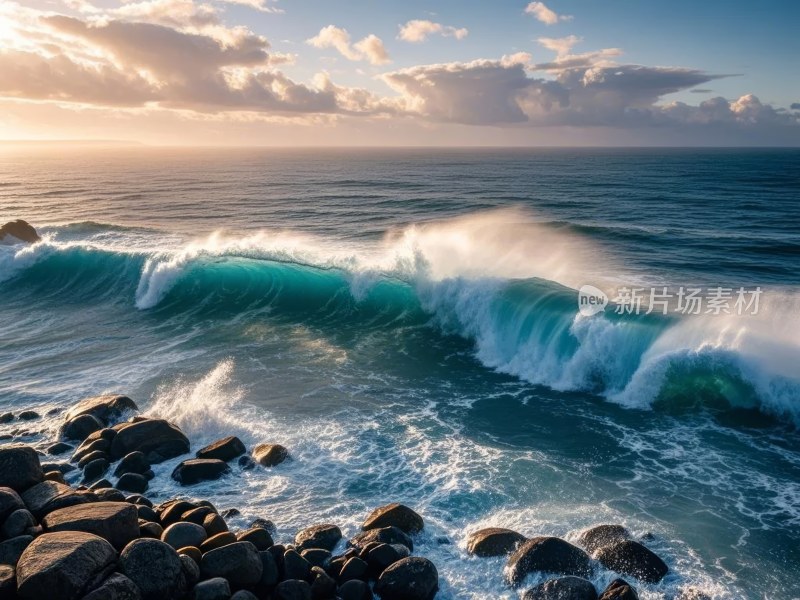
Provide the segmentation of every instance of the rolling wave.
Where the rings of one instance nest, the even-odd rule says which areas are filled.
[[[742,320],[728,317],[677,318],[617,315],[612,311],[590,317],[578,314],[575,289],[591,269],[578,258],[593,253],[563,237],[528,225],[521,231],[499,234],[491,216],[480,221],[463,220],[393,232],[381,246],[353,248],[288,233],[260,233],[241,239],[216,234],[205,240],[175,246],[131,245],[119,229],[115,243],[108,243],[108,230],[96,223],[57,227],[41,243],[26,247],[0,248],[0,279],[5,293],[30,298],[30,302],[85,301],[130,302],[132,309],[160,315],[184,313],[207,317],[271,313],[297,319],[325,319],[357,328],[430,325],[432,334],[457,335],[472,341],[476,358],[486,367],[554,390],[590,392],[632,409],[654,407],[676,411],[701,409],[752,409],[800,425],[800,382],[795,370],[800,356],[797,295],[778,295],[760,316]],[[97,233],[97,237],[81,241],[60,241],[58,233]]]

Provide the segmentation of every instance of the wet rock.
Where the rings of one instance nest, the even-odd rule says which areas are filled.
[[[17,567],[18,594],[22,599],[39,600],[46,598],[54,600],[76,600],[95,587],[113,570],[116,560],[116,551],[106,540],[88,533],[66,532],[45,533],[34,540],[25,550],[19,560]]]
[[[18,415],[18,419],[26,421],[34,420],[40,418],[40,414],[35,411],[31,410],[27,410],[22,412]]]
[[[375,509],[367,518],[362,527],[363,531],[382,528],[392,526],[396,527],[409,534],[416,534],[424,528],[424,522],[421,516],[407,506],[397,503],[393,503]]]
[[[257,527],[265,529],[273,536],[277,533],[277,529],[274,523],[267,519],[260,518],[256,518],[251,522],[249,526],[250,528]]]
[[[597,600],[597,594],[593,584],[584,578],[571,576],[567,576],[562,578],[552,579],[544,582],[525,592],[521,600]]]
[[[41,520],[49,513],[58,509],[85,503],[92,501],[91,496],[77,492],[67,485],[50,481],[45,481],[32,487],[21,494],[21,498],[27,507],[37,519]]]
[[[246,453],[246,448],[240,439],[234,436],[230,436],[216,441],[196,452],[196,457],[200,459],[216,459],[224,461],[229,461]]]
[[[127,502],[137,505],[143,505],[152,508],[154,503],[144,496],[140,494],[132,494],[126,497]]]
[[[194,600],[229,600],[231,597],[231,591],[229,582],[225,579],[221,577],[215,577],[201,582],[196,585],[193,592],[193,596]]]
[[[313,566],[321,567],[323,568],[328,565],[332,557],[332,555],[330,551],[320,548],[309,548],[300,552],[301,557],[303,558]]]
[[[78,468],[84,469],[88,464],[94,460],[102,458],[103,459],[108,460],[108,453],[98,450],[96,450],[83,455],[78,462]]]
[[[177,551],[180,556],[186,556],[190,558],[199,566],[201,561],[202,555],[201,550],[197,547],[191,546],[187,546],[178,549]]]
[[[669,569],[665,563],[653,552],[638,542],[630,540],[626,540],[601,548],[596,555],[597,560],[607,568],[622,574],[631,576],[649,583],[657,583],[666,575]]]
[[[634,588],[623,579],[615,579],[609,584],[601,594],[599,600],[639,600],[638,594]],[[682,600],[690,600],[692,599],[686,598]],[[701,600],[699,597],[693,600]]]
[[[421,557],[410,557],[398,561],[383,572],[375,585],[375,592],[384,600],[428,600],[433,597],[438,589],[438,571],[431,561]]]
[[[8,487],[0,487],[0,524],[12,513],[17,510],[25,508],[22,498],[12,489]]]
[[[71,459],[80,463],[83,458],[92,453],[97,452],[101,452],[107,455],[110,448],[111,443],[109,440],[98,438],[99,439],[86,440],[78,446]]]
[[[368,551],[365,559],[370,567],[370,571],[376,575],[379,575],[388,567],[402,559],[408,557],[409,553],[408,549],[404,546],[400,545],[378,544]]]
[[[72,450],[72,446],[64,442],[58,442],[49,446],[46,450],[47,454],[54,456],[64,454]]]
[[[310,577],[311,579],[311,592],[313,600],[326,600],[334,598],[337,588],[336,581],[327,574],[322,568],[316,566],[311,569]]]
[[[124,473],[119,479],[116,486],[119,490],[137,493],[141,494],[147,490],[149,486],[147,478],[141,474],[135,473]]]
[[[95,492],[99,501],[114,502],[126,502],[126,498],[122,492],[112,487],[103,487],[95,490]]]
[[[84,596],[82,600],[141,600],[141,595],[139,589],[130,579],[123,575],[118,573],[113,573],[96,589],[90,593]]]
[[[526,541],[526,537],[510,529],[498,528],[485,528],[470,534],[467,541],[467,549],[469,553],[483,557],[487,557],[507,555],[514,551],[520,544]]]
[[[268,531],[262,528],[252,528],[242,532],[239,532],[236,536],[239,541],[246,541],[251,543],[260,551],[266,550],[270,547],[274,545],[274,541]]]
[[[259,600],[257,596],[251,592],[246,590],[240,590],[231,596],[231,600]]]
[[[109,461],[105,458],[96,458],[84,466],[84,475],[82,481],[85,484],[91,483],[102,477],[107,471],[109,467]]]
[[[70,440],[84,441],[91,434],[103,428],[103,423],[95,417],[87,414],[75,417],[65,422],[61,429],[60,436],[65,439]]]
[[[359,580],[352,580],[341,585],[338,591],[338,597],[342,600],[372,600],[373,596],[372,592],[368,584]]]
[[[119,550],[123,549],[128,543],[139,536],[138,516],[135,506],[125,502],[94,502],[65,508],[53,511],[44,518],[43,525],[46,531],[79,531],[96,535],[106,540]]]
[[[223,475],[230,472],[230,468],[224,461],[217,459],[189,459],[182,462],[176,466],[171,475],[173,479],[183,485],[191,485],[199,483],[203,481],[209,481],[218,479]]]
[[[44,475],[45,480],[50,481],[55,481],[61,483],[66,483],[63,474],[59,471],[46,471]]]
[[[41,240],[34,227],[30,225],[27,221],[20,219],[5,223],[0,229],[0,241],[7,244],[23,242],[28,243],[35,243]]]
[[[194,523],[198,525],[202,525],[206,517],[213,512],[209,507],[201,506],[184,512],[181,516],[181,520],[184,521]]]
[[[593,527],[581,533],[577,542],[592,555],[601,548],[622,541],[627,540],[631,538],[630,532],[623,526],[610,524],[606,524]]]
[[[119,477],[126,473],[133,473],[144,474],[150,469],[151,465],[143,453],[139,451],[134,451],[124,456],[114,470],[114,476]]]
[[[285,550],[283,559],[284,577],[288,579],[297,579],[308,580],[312,565],[302,557],[293,549]]]
[[[223,518],[219,515],[215,513],[210,513],[203,519],[203,526],[210,537],[218,534],[227,532],[228,528]]]
[[[89,490],[90,490],[96,494],[101,490],[108,489],[113,489],[113,484],[107,479],[103,478],[95,482],[89,486]]]
[[[133,400],[126,396],[110,394],[87,398],[81,401],[68,411],[65,417],[68,420],[84,415],[90,415],[96,418],[105,425],[109,425],[119,419],[128,411],[138,411],[138,407]]]
[[[14,417],[13,413],[9,412],[4,413],[0,414],[0,424],[5,424],[10,422],[13,421]]]
[[[413,551],[413,541],[405,532],[393,526],[377,529],[373,529],[357,534],[347,544],[360,550],[368,544],[372,542],[391,544],[401,544]]]
[[[248,587],[258,583],[262,575],[262,561],[254,545],[248,542],[235,542],[204,553],[201,560],[201,570],[203,577],[225,577],[235,588]]]
[[[0,542],[0,564],[5,564],[15,566],[23,552],[34,539],[32,535],[22,535]]]
[[[273,553],[269,551],[262,551],[258,553],[262,564],[262,575],[257,585],[257,588],[262,591],[268,592],[274,588],[280,580],[280,572]]]
[[[518,586],[530,572],[546,572],[564,575],[585,576],[591,572],[591,560],[585,552],[563,540],[553,537],[534,537],[521,545],[509,558],[505,570],[506,579],[512,586]]]
[[[266,467],[273,467],[285,461],[289,455],[288,451],[284,446],[277,444],[258,444],[253,450],[252,457],[259,464]]]
[[[186,590],[186,582],[182,567],[182,563],[176,551],[166,543],[153,539],[137,539],[128,544],[120,554],[119,561],[120,571],[135,583],[140,590],[144,600],[169,600],[174,597],[180,597]]]
[[[0,599],[5,600],[12,600],[16,595],[16,574],[15,569],[13,566],[5,564],[0,564]]]
[[[147,419],[140,421],[125,424],[119,428],[111,444],[110,455],[115,460],[123,457],[133,451],[143,452],[152,465],[189,452],[190,443],[187,437],[175,426],[162,419]]]
[[[140,537],[160,540],[161,536],[163,533],[163,528],[160,524],[153,522],[140,522],[139,527]]]
[[[675,600],[712,600],[711,596],[700,590],[696,588],[692,587],[688,587],[681,590]]]
[[[306,581],[289,579],[278,584],[275,590],[274,595],[275,600],[312,600],[311,591],[311,587]]]
[[[165,527],[182,520],[183,514],[198,507],[196,504],[183,500],[179,500],[161,506],[158,510],[161,522]]]
[[[298,532],[295,537],[295,544],[300,548],[321,548],[332,551],[342,538],[342,533],[338,526],[331,524],[319,524],[304,529]]]
[[[37,452],[32,448],[24,445],[13,444],[0,447],[0,487],[7,487],[19,492],[23,491],[43,481],[44,477]]]
[[[200,548],[203,553],[237,542],[235,535],[226,531],[209,537],[202,543]]]
[[[240,456],[237,463],[242,470],[252,470],[256,465],[255,461],[249,456],[245,455],[246,456]]]
[[[341,583],[356,579],[366,581],[369,568],[368,564],[359,557],[353,556],[346,561],[339,572],[338,581]]]
[[[177,550],[189,546],[200,547],[203,542],[208,538],[205,529],[201,526],[193,523],[185,522],[178,522],[167,527],[164,531],[161,537],[162,541],[168,544]]]
[[[37,525],[37,522],[33,515],[27,509],[23,508],[14,511],[4,521],[0,532],[5,539],[12,538],[28,533],[29,530]]]

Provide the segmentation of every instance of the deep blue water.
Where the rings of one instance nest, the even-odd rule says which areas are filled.
[[[198,489],[219,505],[275,520],[284,539],[313,520],[336,521],[353,534],[369,508],[396,499],[418,508],[428,523],[418,550],[436,563],[442,576],[441,598],[513,598],[501,578],[503,560],[470,559],[463,548],[467,532],[488,525],[510,526],[524,533],[572,536],[594,523],[623,522],[664,557],[672,572],[661,584],[640,586],[642,599],[670,599],[692,586],[716,598],[794,598],[800,596],[800,451],[796,428],[800,420],[800,150],[330,150],[0,149],[0,221],[25,217],[43,233],[45,241],[32,247],[0,247],[0,410],[65,406],[86,395],[116,390],[131,395],[144,409],[177,421],[197,444],[235,433],[250,443],[273,441],[289,446],[294,459],[275,472],[245,472]],[[579,316],[576,289],[585,284],[611,289],[622,286],[711,286],[763,288],[758,315]],[[177,492],[167,477],[175,461],[162,465],[151,491],[162,498]],[[594,579],[599,588],[614,576],[604,570]]]

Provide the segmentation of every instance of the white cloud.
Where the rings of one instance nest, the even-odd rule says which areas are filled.
[[[458,40],[464,39],[469,33],[466,28],[458,28],[451,26],[446,26],[439,23],[428,20],[411,20],[400,26],[398,38],[404,41],[415,43],[424,42],[431,35],[438,34],[447,37],[453,37]]]
[[[317,35],[307,40],[308,44],[318,48],[333,48],[348,60],[355,61],[366,60],[375,65],[386,64],[390,59],[381,39],[372,33],[353,45],[351,42],[351,36],[347,30],[333,25],[329,25],[322,28]]]
[[[570,15],[560,15],[549,8],[542,2],[536,1],[528,3],[524,13],[532,15],[541,22],[547,25],[554,25],[561,21],[568,21],[574,18]]]
[[[583,38],[573,35],[560,38],[553,38],[541,37],[537,39],[538,43],[544,47],[556,53],[559,57],[569,54],[570,51],[574,46],[583,41]]]

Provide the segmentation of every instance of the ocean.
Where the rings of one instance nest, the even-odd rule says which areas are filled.
[[[149,496],[162,499],[194,491],[222,508],[238,507],[243,522],[258,516],[274,520],[280,541],[289,541],[297,529],[315,522],[336,522],[351,536],[373,507],[397,500],[415,508],[427,521],[415,552],[431,559],[440,571],[442,599],[517,598],[502,579],[503,560],[467,556],[466,534],[485,526],[508,526],[526,535],[549,534],[574,539],[583,528],[600,523],[623,523],[666,560],[671,572],[660,584],[639,585],[641,599],[671,599],[690,587],[720,599],[800,598],[800,232],[800,150],[744,149],[250,149],[88,148],[0,147],[0,223],[23,217],[37,228],[44,240],[33,246],[0,246],[0,411],[51,410],[106,391],[129,394],[145,412],[176,421],[196,447],[224,436],[237,434],[249,445],[273,441],[287,446],[293,459],[274,469],[246,471],[186,489],[168,478],[179,458],[156,466]],[[600,289],[760,289],[758,310],[684,313],[618,314],[612,302],[598,315],[580,313],[577,290],[588,284]],[[61,418],[46,417],[44,432],[25,437],[18,422],[0,426],[24,441],[55,434]],[[603,570],[593,578],[599,590],[615,576]]]

